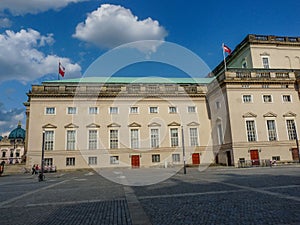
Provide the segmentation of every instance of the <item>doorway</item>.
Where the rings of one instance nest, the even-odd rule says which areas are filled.
[[[140,156],[138,155],[132,155],[131,158],[131,162],[132,168],[139,168],[140,166]]]
[[[198,153],[193,153],[192,156],[192,164],[195,165],[199,165],[200,163],[200,154]]]
[[[260,165],[259,158],[259,152],[256,148],[256,150],[250,150],[250,158],[253,166],[254,165]]]

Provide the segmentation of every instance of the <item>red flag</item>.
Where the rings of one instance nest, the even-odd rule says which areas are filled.
[[[63,77],[64,77],[65,71],[65,69],[59,61],[59,74]]]
[[[226,53],[231,54],[231,52],[232,52],[230,48],[224,44],[223,43],[223,48],[224,52],[228,52]]]

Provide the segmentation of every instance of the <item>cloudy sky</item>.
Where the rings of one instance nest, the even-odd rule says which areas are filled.
[[[205,1],[193,0],[187,1],[171,0],[117,0],[113,1],[89,0],[0,0],[0,135],[4,135],[16,126],[20,119],[25,127],[25,109],[23,104],[27,99],[26,93],[30,90],[32,84],[37,84],[43,81],[57,79],[58,64],[59,60],[66,68],[65,79],[82,76],[90,64],[100,56],[113,48],[126,43],[143,40],[155,40],[172,42],[185,47],[198,55],[212,70],[222,59],[222,53],[221,44],[224,42],[233,49],[247,34],[270,34],[282,36],[300,36],[299,0],[281,2],[277,0],[269,1],[238,1]]]

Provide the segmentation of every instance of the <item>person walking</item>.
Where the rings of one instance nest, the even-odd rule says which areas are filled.
[[[36,173],[35,168],[36,167],[35,164],[32,166],[32,175]]]

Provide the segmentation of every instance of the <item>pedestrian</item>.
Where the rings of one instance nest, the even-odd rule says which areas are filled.
[[[35,174],[38,174],[39,168],[38,163],[35,167]]]
[[[32,175],[36,173],[35,170],[35,163],[32,167]]]

